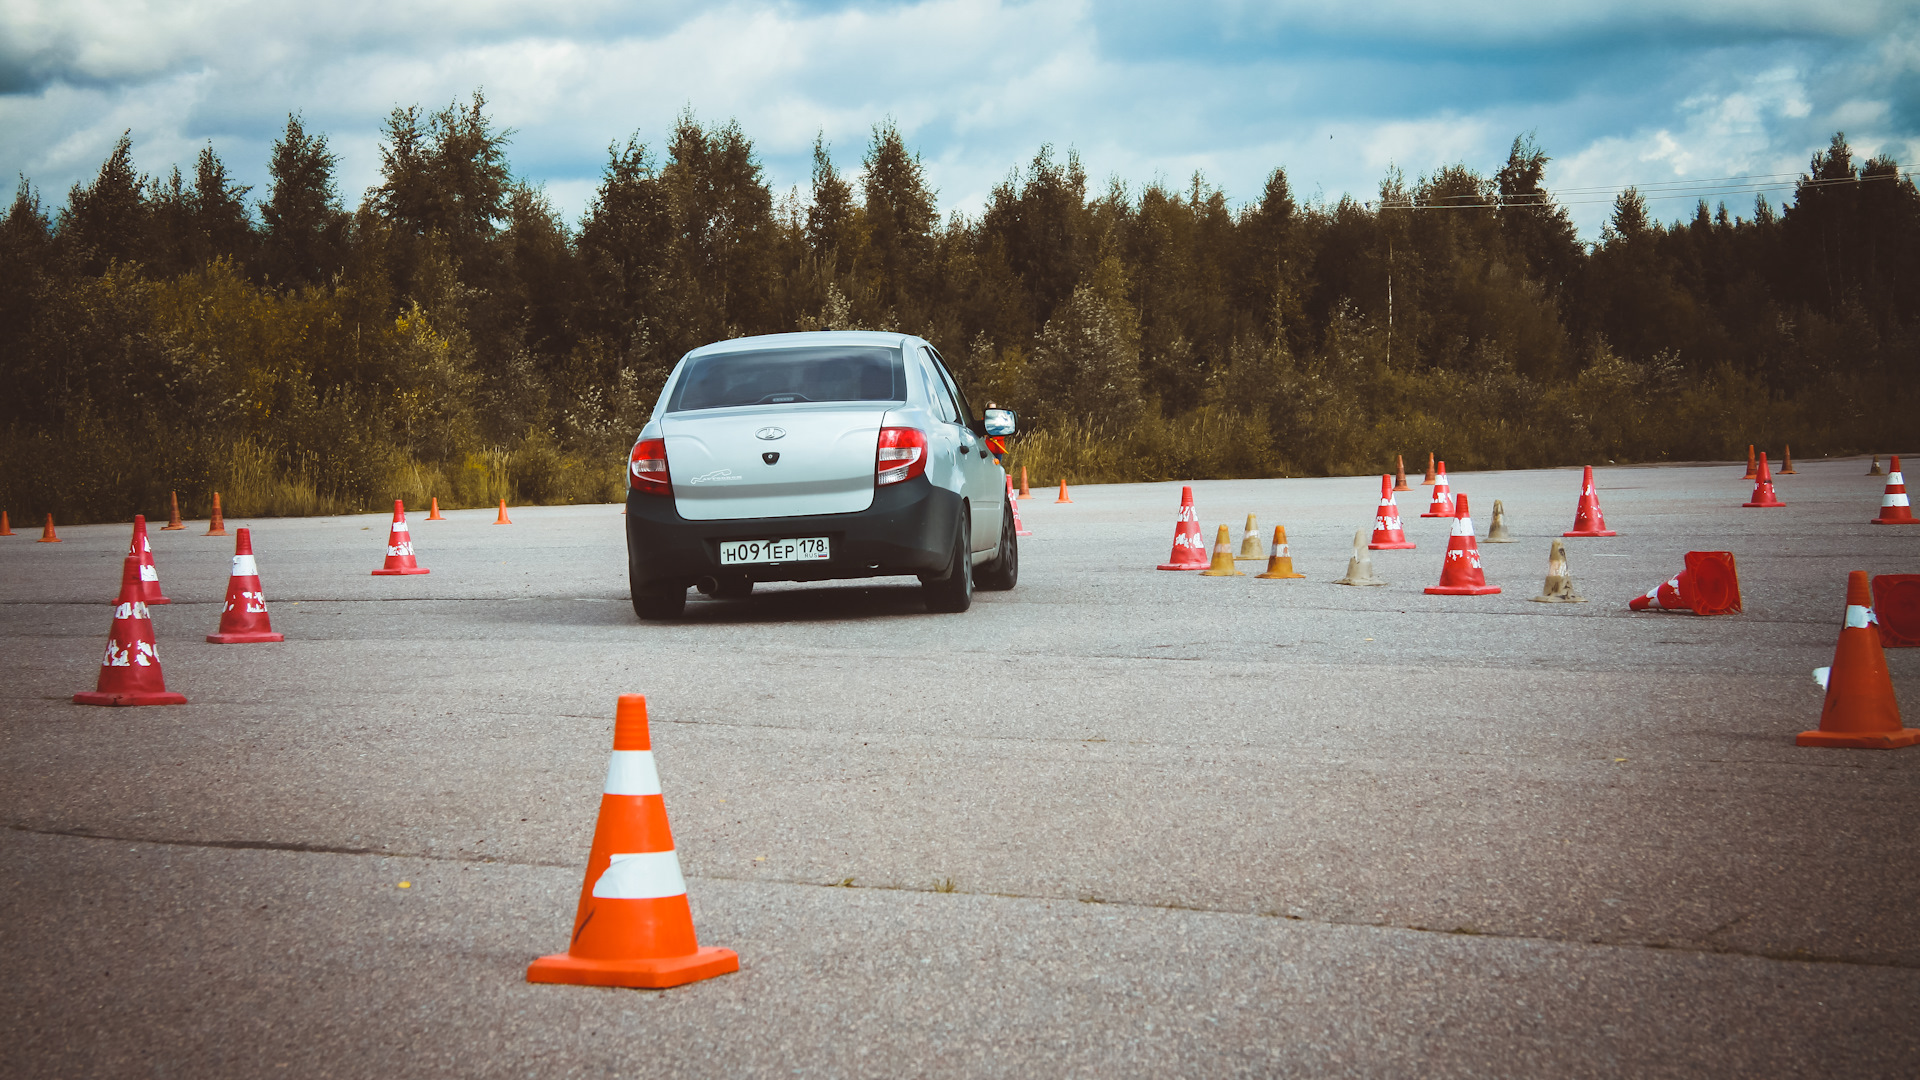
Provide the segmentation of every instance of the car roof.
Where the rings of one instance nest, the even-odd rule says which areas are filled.
[[[918,339],[910,335],[892,332],[862,331],[811,331],[742,337],[709,344],[690,351],[689,356],[741,351],[762,351],[789,348],[857,345],[902,348]]]

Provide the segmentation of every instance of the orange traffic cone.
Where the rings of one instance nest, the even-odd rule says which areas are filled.
[[[1911,574],[1875,575],[1871,581],[1874,615],[1883,647],[1920,647],[1920,575]]]
[[[1009,475],[1007,479],[1007,497],[1013,516],[1016,536],[1031,536],[1032,532],[1026,529],[1018,507],[1018,498]]]
[[[1747,464],[1747,470],[1742,479],[1752,480],[1758,477],[1756,462],[1754,445],[1750,443]]]
[[[1849,573],[1846,598],[1847,605],[1832,664],[1824,680],[1826,694],[1818,730],[1800,732],[1796,745],[1862,748],[1896,748],[1920,743],[1920,729],[1903,728],[1870,602],[1868,576],[1863,570]]]
[[[10,526],[10,521],[6,511],[0,509],[0,536],[11,536],[16,535]]]
[[[1891,467],[1887,474],[1888,478],[1882,501],[1880,515],[1869,523],[1878,524],[1905,524],[1920,523],[1912,514],[1899,458],[1896,454],[1891,459]]]
[[[1210,564],[1207,569],[1201,571],[1201,576],[1246,576],[1234,566],[1234,554],[1229,526],[1223,524],[1219,526]]]
[[[76,693],[72,699],[75,704],[119,706],[186,704],[184,695],[166,690],[150,616],[143,595],[138,558],[129,554],[123,561],[123,577],[108,641],[96,684],[96,691]]]
[[[56,543],[63,542],[56,534],[53,515],[49,512],[45,518],[42,537],[37,540],[38,543]]]
[[[503,497],[499,502],[498,514],[495,525],[509,525],[513,524],[509,518],[507,512],[507,506]]]
[[[1762,452],[1759,456],[1759,472],[1751,500],[1742,505],[1748,508],[1767,508],[1785,506],[1776,496],[1766,453]]]
[[[1383,475],[1381,485],[1381,499],[1376,512],[1376,522],[1368,548],[1372,550],[1414,550],[1417,545],[1406,538],[1389,476]]]
[[[1444,559],[1440,584],[1424,589],[1427,594],[1448,595],[1483,595],[1500,593],[1500,587],[1489,585],[1486,581],[1465,494],[1455,500],[1455,524]]]
[[[446,520],[440,512],[437,501],[437,497],[432,497],[430,501],[430,514],[426,520],[431,521],[441,521]]]
[[[1029,488],[1027,467],[1023,465],[1021,472],[1021,480],[1019,490],[1019,498],[1023,500],[1033,498]]]
[[[1284,527],[1276,526],[1273,535],[1271,552],[1265,572],[1255,576],[1262,579],[1297,579],[1305,577],[1294,570],[1287,538]]]
[[[1425,476],[1419,486],[1432,486],[1436,481],[1434,454],[1430,452]]]
[[[1884,475],[1877,453],[1872,458],[1871,466],[1869,472],[1865,475],[1874,476]]]
[[[186,528],[180,513],[177,492],[170,491],[170,516],[169,523],[162,527],[162,531],[178,531]]]
[[[1424,518],[1455,517],[1455,509],[1453,504],[1444,461],[1440,461],[1437,476],[1433,486],[1432,497],[1428,510],[1420,516]]]
[[[614,743],[568,952],[535,959],[526,972],[528,982],[656,988],[676,986],[739,970],[738,957],[732,950],[698,945],[651,748],[644,695],[628,694],[618,698]]]
[[[236,530],[236,542],[226,599],[217,632],[206,637],[208,643],[223,644],[281,642],[285,636],[272,630],[252,547],[249,528],[241,527]]]
[[[1181,501],[1169,562],[1158,566],[1159,570],[1177,571],[1188,570],[1205,570],[1209,565],[1198,524],[1191,486],[1183,486]]]
[[[143,592],[142,599],[150,606],[165,605],[171,602],[163,593],[157,574],[157,569],[148,537],[144,515],[136,515],[128,554],[138,561]]]
[[[431,573],[429,569],[418,566],[411,540],[402,500],[396,499],[385,561],[382,568],[370,572],[375,576],[412,575]]]
[[[1628,603],[1631,610],[1689,611],[1706,616],[1739,613],[1743,610],[1735,560],[1730,552],[1686,552],[1683,571]]]
[[[1392,490],[1396,492],[1411,490],[1406,477],[1403,455],[1396,455],[1396,466],[1394,484]]]
[[[1064,504],[1073,503],[1069,495],[1066,481],[1063,478],[1060,482],[1058,498],[1056,500],[1056,504]]]
[[[220,493],[215,491],[212,498],[212,508],[209,523],[209,530],[203,535],[212,536],[223,536],[227,535],[224,524]]]
[[[1597,497],[1592,466],[1584,467],[1582,490],[1577,506],[1573,530],[1563,533],[1564,537],[1610,537],[1618,534],[1607,529]]]
[[[1782,467],[1779,471],[1779,475],[1793,475],[1797,474],[1797,470],[1793,466],[1790,444],[1785,444],[1783,447],[1783,463]]]

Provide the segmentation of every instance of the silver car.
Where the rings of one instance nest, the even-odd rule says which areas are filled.
[[[1006,475],[989,451],[986,437],[1013,433],[1014,414],[996,409],[977,420],[939,353],[923,338],[891,333],[836,331],[759,336],[718,342],[689,352],[675,367],[629,457],[627,535],[633,609],[642,619],[670,619],[682,614],[689,586],[718,597],[744,597],[759,581],[802,581],[917,575],[930,611],[960,612],[970,607],[973,588],[1012,589],[1018,578],[1018,553]]]

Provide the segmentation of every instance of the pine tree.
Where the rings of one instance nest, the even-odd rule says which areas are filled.
[[[269,163],[270,184],[268,197],[259,207],[263,225],[261,240],[261,269],[271,282],[298,287],[324,282],[343,267],[348,217],[340,205],[333,175],[337,162],[324,133],[308,133],[299,114],[290,114],[282,136],[273,143]]]
[[[135,261],[143,257],[148,218],[143,179],[135,172],[131,157],[130,130],[122,134],[90,185],[75,184],[70,191],[67,206],[59,216],[57,238],[68,259],[81,273],[98,274],[112,261]]]

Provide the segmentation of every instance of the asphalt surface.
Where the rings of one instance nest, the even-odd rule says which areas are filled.
[[[1179,484],[1088,487],[1026,501],[1021,584],[958,615],[926,615],[913,581],[764,586],[744,601],[691,600],[680,624],[639,624],[627,604],[620,509],[608,506],[463,511],[412,527],[425,577],[378,578],[386,515],[249,522],[280,645],[212,646],[232,542],[191,530],[151,534],[170,606],[154,609],[167,682],[189,706],[107,710],[68,703],[94,681],[127,527],[62,528],[62,545],[0,541],[0,1076],[775,1076],[1912,1076],[1920,1073],[1920,753],[1795,748],[1821,707],[1810,669],[1831,662],[1849,570],[1920,571],[1920,530],[1870,526],[1882,488],[1861,460],[1807,461],[1777,483],[1786,508],[1750,511],[1740,465],[1601,468],[1598,492],[1616,538],[1566,540],[1581,604],[1537,605],[1550,539],[1571,525],[1579,470],[1457,474],[1483,535],[1497,497],[1519,542],[1481,547],[1497,596],[1433,597],[1450,522],[1419,518],[1424,490],[1399,495],[1415,551],[1373,554],[1386,588],[1340,587],[1354,529],[1371,524],[1377,477],[1195,483],[1203,527],[1285,524],[1303,580],[1212,579],[1151,569],[1169,555]],[[737,950],[740,972],[661,992],[527,985],[526,963],[565,947],[607,760],[616,695],[648,695],[656,755],[701,942]],[[1714,619],[1627,611],[1626,601],[1676,572],[1687,549],[1734,551],[1746,612]],[[1920,650],[1888,651],[1898,695],[1920,702]]]

